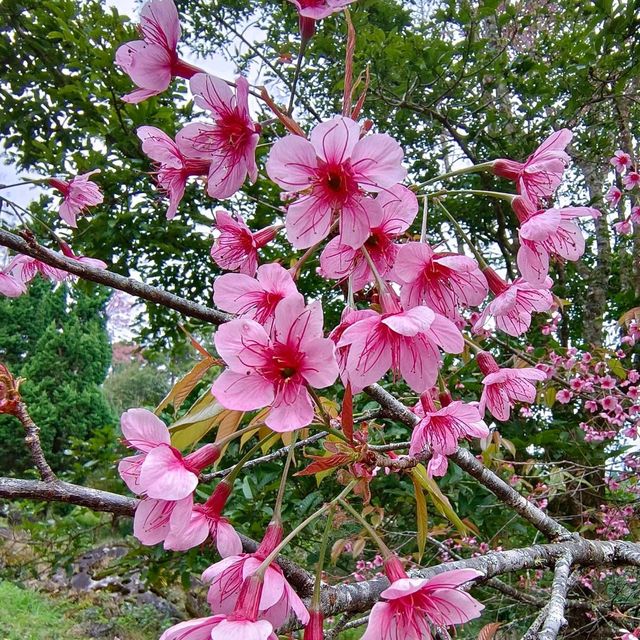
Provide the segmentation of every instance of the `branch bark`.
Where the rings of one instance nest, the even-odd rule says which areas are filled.
[[[74,260],[41,246],[35,242],[28,242],[16,234],[0,229],[0,244],[17,252],[37,259],[44,263],[90,281],[123,291],[152,303],[161,305],[179,312],[185,315],[214,324],[220,324],[231,319],[228,315],[220,311],[191,301],[161,289],[120,275],[107,270],[92,267]]]
[[[550,599],[548,606],[546,618],[541,630],[538,634],[538,640],[555,640],[561,628],[568,624],[564,614],[567,600],[567,595],[569,583],[569,579],[572,563],[572,557],[570,553],[566,553],[561,556],[556,563],[555,567]]]
[[[56,480],[56,475],[49,465],[43,452],[39,436],[40,430],[38,426],[34,423],[29,414],[26,406],[23,402],[19,402],[13,415],[20,421],[25,431],[25,442],[30,452],[33,461],[43,481],[50,482]]]

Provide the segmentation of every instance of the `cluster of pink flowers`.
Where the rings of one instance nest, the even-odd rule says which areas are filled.
[[[610,164],[615,168],[617,183],[611,186],[605,197],[610,206],[619,210],[619,219],[613,224],[613,228],[621,235],[629,235],[633,233],[634,225],[640,225],[640,184],[640,174],[635,166],[631,155],[619,149],[610,160]],[[622,202],[624,194],[620,187],[629,192],[627,204]],[[623,213],[628,203],[627,215]]]

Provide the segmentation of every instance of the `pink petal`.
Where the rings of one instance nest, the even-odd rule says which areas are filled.
[[[216,136],[218,129],[218,126],[206,123],[194,122],[186,125],[176,134],[176,144],[180,153],[189,158],[210,161],[217,148]]]
[[[206,73],[196,73],[190,80],[190,88],[193,95],[195,103],[200,107],[211,112],[215,116],[219,117],[223,115],[227,109],[233,108],[234,104],[234,98],[232,90],[224,81],[219,78]]]
[[[294,296],[288,296],[278,303],[275,313],[274,332],[274,339],[280,342],[292,344],[300,347],[302,343],[323,336],[323,310],[320,301],[315,301],[305,307],[303,297],[299,294]]]
[[[14,298],[19,296],[26,292],[26,287],[23,282],[22,282],[13,276],[5,273],[0,273],[0,294],[5,296]]]
[[[137,104],[149,98],[160,94],[164,89],[160,90],[144,89],[138,89],[123,96],[122,95],[122,100],[127,103],[132,104]]]
[[[142,151],[153,160],[160,163],[165,166],[180,169],[183,165],[183,159],[177,145],[168,135],[158,128],[150,126],[142,126],[137,129],[136,133],[138,137],[142,142]]]
[[[484,606],[469,594],[465,592],[454,589],[438,589],[433,593],[433,597],[437,599],[437,604],[433,603],[437,609],[437,614],[433,613],[434,620],[442,625],[449,625],[462,624],[470,620],[480,616]]]
[[[518,251],[517,258],[517,265],[524,279],[534,285],[539,286],[543,284],[548,273],[549,269],[549,254],[546,249],[539,244],[526,241],[523,241]]]
[[[394,267],[394,273],[402,283],[410,283],[418,279],[423,271],[429,264],[433,257],[433,252],[429,245],[424,243],[412,242],[400,245]]]
[[[138,454],[138,455],[126,457],[121,460],[118,465],[118,472],[121,478],[132,492],[138,495],[142,493],[139,480],[140,474],[140,470],[142,463],[146,457],[146,454]]]
[[[380,192],[376,200],[381,207],[383,212],[382,226],[383,226],[385,233],[398,235],[405,232],[411,225],[415,219],[419,210],[419,205],[416,195],[409,189],[399,184]]]
[[[148,453],[141,467],[140,478],[140,486],[147,495],[152,498],[167,500],[180,500],[186,497],[194,491],[198,483],[198,478],[194,473],[186,469],[181,456],[169,445],[159,445]]]
[[[356,174],[358,181],[363,188],[370,191],[379,191],[386,187],[391,187],[405,178],[407,173],[401,163],[404,155],[401,146],[387,134],[374,134],[365,137],[357,143],[351,155],[351,164]]]
[[[335,348],[334,344],[331,340],[324,338],[317,338],[310,341],[306,342],[304,348],[305,352],[303,369],[301,373],[309,385],[315,388],[323,388],[329,386],[334,383],[338,375],[338,368],[334,352]]]
[[[234,527],[222,518],[218,523],[217,527],[216,546],[221,557],[226,558],[226,557],[239,555],[243,549],[241,540]]]
[[[218,353],[232,370],[244,374],[252,373],[256,367],[264,366],[269,357],[266,350],[269,345],[269,338],[263,326],[252,320],[244,318],[232,320],[219,326],[214,336],[214,342]]]
[[[142,33],[145,40],[162,45],[171,50],[175,50],[181,34],[179,19],[177,11],[173,0],[151,0],[144,5],[141,11],[139,28]]]
[[[198,618],[185,621],[173,626],[163,633],[159,640],[211,640],[211,635],[212,631],[219,623],[222,618],[218,615],[204,618]]]
[[[391,328],[394,332],[404,336],[414,336],[429,329],[434,321],[435,314],[432,310],[425,306],[415,307],[406,311],[388,316],[383,319],[382,323]]]
[[[172,62],[169,53],[163,48],[156,44],[152,44],[142,41],[132,41],[123,45],[117,50],[115,59],[117,64],[128,74],[133,82],[140,88],[159,92],[167,89],[172,79]]]
[[[270,405],[274,397],[274,391],[273,384],[258,374],[244,373],[239,373],[229,370],[224,370],[215,381],[211,389],[212,393],[225,408],[234,410],[249,411]]]
[[[367,627],[361,640],[387,640],[387,636],[386,631],[391,623],[393,616],[393,612],[390,605],[385,602],[377,602],[370,611]]]
[[[211,632],[211,640],[270,640],[273,631],[273,627],[268,621],[264,620],[255,621],[223,619]]]
[[[435,312],[435,316],[428,333],[433,340],[447,353],[454,354],[462,353],[464,349],[464,339],[459,329],[452,321]]]
[[[425,586],[432,588],[454,588],[476,579],[484,576],[483,573],[474,569],[454,569],[456,570],[445,571],[427,580]]]
[[[192,497],[188,495],[185,499],[177,502],[147,498],[140,501],[137,505],[134,520],[134,536],[144,545],[151,546],[163,541],[169,533],[171,518],[175,512],[186,514],[190,513],[192,505]]]
[[[222,199],[229,198],[238,191],[244,182],[247,176],[247,167],[245,162],[229,154],[227,149],[223,149],[212,156],[208,178],[207,187],[207,192],[210,197],[218,199]]]
[[[411,338],[403,338],[400,344],[399,366],[402,377],[409,386],[417,393],[421,393],[435,384],[440,363],[440,355],[435,346],[421,334]]]
[[[164,543],[164,548],[169,550],[184,551],[200,545],[206,540],[209,535],[209,523],[205,514],[201,511],[190,508],[188,513],[184,514],[180,512],[176,513],[174,509],[170,521],[170,530],[166,536]]]
[[[342,164],[351,157],[352,153],[358,142],[361,127],[354,121],[348,118],[337,116],[315,126],[310,135],[310,142],[318,157],[329,164]]]
[[[305,249],[315,244],[327,236],[331,224],[332,212],[331,204],[312,193],[301,197],[288,206],[286,218],[286,228],[287,238],[295,249]]]
[[[243,274],[234,274],[230,273],[218,277],[214,282],[214,290],[213,301],[215,306],[225,311],[232,313],[240,313],[247,305],[247,295],[253,300],[253,296],[263,294],[264,290],[260,283],[254,278]]]
[[[320,256],[320,265],[323,277],[337,279],[341,279],[347,277],[353,268],[353,264],[357,254],[357,250],[345,244],[342,244],[338,236],[328,242]]]
[[[157,417],[154,413],[148,410],[139,408],[130,409],[121,415],[121,430],[127,442],[130,446],[143,452],[147,452],[161,444],[170,444],[170,434],[164,422]]]
[[[362,246],[370,235],[371,224],[369,217],[370,213],[376,216],[376,209],[379,215],[380,205],[374,200],[366,197],[358,196],[354,196],[342,207],[340,218],[340,242],[356,249]]]
[[[312,422],[314,415],[314,406],[307,390],[300,385],[296,390],[288,393],[281,393],[276,396],[265,422],[268,427],[277,432],[287,432],[307,426]]]
[[[288,191],[299,191],[308,187],[314,177],[317,164],[316,152],[310,142],[299,136],[290,135],[275,142],[270,152],[266,165],[266,170],[269,177],[279,186]]]

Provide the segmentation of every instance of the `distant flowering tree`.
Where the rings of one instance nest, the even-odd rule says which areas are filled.
[[[178,216],[188,179],[199,178],[211,198],[228,201],[227,209],[217,209],[211,257],[226,273],[212,282],[214,309],[110,273],[104,263],[77,255],[59,238],[62,255],[40,247],[33,238],[2,232],[0,242],[18,252],[0,275],[0,294],[19,297],[37,274],[58,282],[75,275],[113,286],[218,326],[214,338],[217,357],[193,340],[203,358],[155,411],[132,407],[120,417],[124,443],[137,453],[120,460],[118,470],[125,485],[141,499],[134,503],[57,483],[39,447],[38,434],[9,371],[0,367],[0,410],[21,420],[38,470],[52,488],[42,497],[134,513],[134,534],[143,543],[179,552],[213,542],[222,559],[203,572],[212,615],[179,623],[162,634],[162,640],[272,640],[280,633],[303,628],[305,640],[321,640],[329,623],[333,637],[356,623],[326,621],[329,616],[369,612],[364,640],[432,640],[482,615],[484,605],[466,591],[478,582],[512,596],[520,592],[495,576],[546,565],[554,571],[548,599],[522,593],[521,600],[540,603],[540,617],[526,638],[553,639],[563,626],[574,573],[602,565],[640,565],[640,547],[626,539],[633,508],[599,507],[595,541],[569,529],[547,513],[547,485],[525,488],[513,465],[505,480],[487,464],[498,446],[514,446],[500,435],[498,423],[535,411],[543,398],[589,416],[579,424],[586,441],[638,439],[638,374],[619,363],[630,355],[622,346],[612,360],[572,349],[533,356],[534,348],[516,349],[508,339],[524,337],[541,315],[564,304],[554,296],[550,265],[579,260],[585,251],[586,219],[597,219],[601,211],[589,206],[550,206],[568,165],[569,129],[556,130],[523,162],[503,158],[464,167],[421,181],[403,165],[403,144],[359,117],[367,90],[352,104],[355,36],[345,1],[292,1],[299,13],[301,37],[299,66],[316,21],[344,10],[349,29],[342,113],[319,121],[307,131],[295,115],[295,81],[286,110],[242,76],[230,81],[206,73],[179,58],[180,22],[173,0],[149,0],[141,9],[139,40],[120,45],[115,61],[138,88],[122,99],[135,104],[166,91],[174,77],[187,78],[194,104],[207,112],[207,122],[189,122],[173,138],[151,124],[136,129],[143,153],[153,162],[158,189],[168,197],[167,220]],[[425,491],[455,527],[468,531],[434,480],[446,474],[451,460],[549,539],[550,543],[476,556],[475,542],[464,539],[472,557],[453,559],[451,547],[435,540],[446,557],[434,567],[407,569],[368,520],[371,499],[392,499],[376,492],[377,475],[406,474],[413,482],[417,512],[416,557],[422,557],[427,539]],[[509,282],[442,203],[464,193],[508,201],[519,222],[517,257],[519,276]],[[269,525],[260,544],[242,537],[224,512],[234,497],[234,482],[261,449],[267,450],[280,438],[287,445],[265,460],[287,456]],[[351,584],[324,582],[323,564],[330,533],[352,520],[378,545],[384,576]],[[297,475],[333,476],[334,497],[286,533],[281,511],[296,448],[323,439],[324,451]],[[170,402],[177,406],[214,365],[222,368],[204,399],[208,420],[232,419],[221,437],[188,452],[205,434],[166,424],[157,416]],[[280,197],[271,225],[254,231],[234,209],[234,195],[260,178]],[[69,180],[48,180],[64,196],[59,215],[70,225],[103,198],[90,172]],[[322,298],[305,299],[298,287],[314,256],[320,263],[315,275],[343,287],[344,303],[339,324],[326,326]],[[319,519],[326,520],[314,576],[279,557],[296,536]],[[467,255],[427,242],[429,202],[443,210]],[[513,181],[516,192],[436,188],[453,176],[483,172]],[[226,473],[206,472],[237,437],[243,445],[258,433],[261,439]],[[610,162],[631,195],[640,185],[631,155],[619,150]],[[264,250],[276,241],[304,253],[294,262],[262,262]],[[636,456],[626,453],[607,481],[611,485],[629,482],[638,468]],[[386,440],[375,420],[389,420],[406,429],[405,441]],[[380,410],[358,416],[353,406],[361,392],[373,398]],[[624,344],[627,349],[639,338],[637,310],[631,310]],[[271,116],[259,121],[248,103],[250,94],[265,105]],[[502,343],[512,351],[514,361],[499,363],[490,349]],[[462,372],[476,381],[478,392],[463,398]],[[255,150],[262,135],[271,149],[260,167]],[[615,186],[606,197],[615,208],[624,194]],[[638,222],[637,205],[617,227]],[[479,637],[494,637],[489,623]],[[556,329],[553,321],[541,330],[548,335]],[[210,491],[212,479],[227,475]],[[318,395],[324,390],[340,403]]]

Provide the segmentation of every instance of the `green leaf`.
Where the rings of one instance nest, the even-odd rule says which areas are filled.
[[[428,529],[428,518],[426,500],[423,489],[418,480],[412,475],[416,505],[417,542],[418,548],[418,563],[422,560],[426,544]]]

